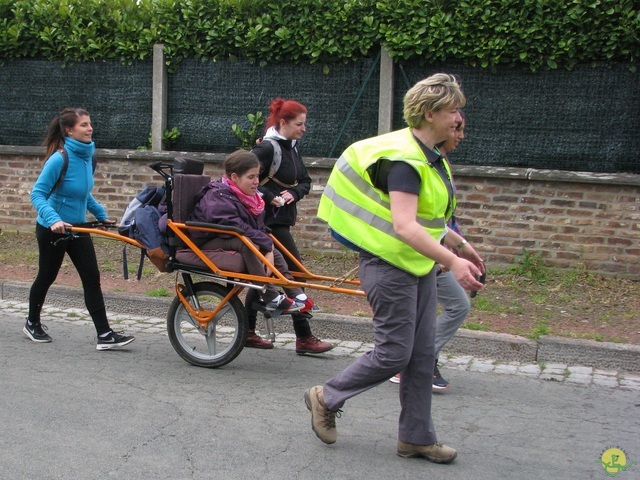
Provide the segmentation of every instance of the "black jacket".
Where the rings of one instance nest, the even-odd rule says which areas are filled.
[[[267,226],[280,225],[294,226],[297,218],[297,202],[309,193],[312,180],[296,148],[292,148],[292,140],[278,140],[282,151],[282,161],[275,178],[284,184],[291,185],[297,183],[296,187],[286,188],[273,181],[269,181],[259,189],[266,204],[265,209],[266,213],[265,222]],[[261,166],[260,181],[267,177],[272,163],[274,151],[272,143],[264,141],[257,145],[252,151],[260,161]],[[287,190],[292,194],[295,201],[282,207],[277,207],[270,204],[274,197],[279,196],[283,190]]]

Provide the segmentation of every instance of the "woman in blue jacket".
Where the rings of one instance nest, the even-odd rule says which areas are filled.
[[[86,211],[90,212],[97,220],[106,223],[116,223],[108,219],[105,210],[90,193],[94,185],[93,174],[93,158],[95,147],[92,137],[93,128],[88,112],[82,109],[67,108],[53,118],[48,128],[45,138],[47,160],[31,192],[30,199],[37,212],[36,234],[39,250],[39,264],[37,276],[31,288],[29,298],[29,315],[22,331],[34,342],[45,343],[52,341],[40,319],[41,312],[48,290],[55,280],[62,264],[65,254],[69,255],[82,281],[85,303],[97,331],[97,350],[107,350],[122,347],[134,341],[134,337],[121,335],[111,329],[107,318],[95,249],[89,234],[81,234],[69,239],[67,232],[72,225],[86,222]],[[68,159],[67,172],[63,174],[64,158],[63,149]]]

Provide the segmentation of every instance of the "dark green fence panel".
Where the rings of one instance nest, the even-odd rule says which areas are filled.
[[[574,71],[555,70],[532,73],[503,67],[493,74],[485,69],[450,65],[439,65],[426,68],[413,64],[397,66],[394,125],[399,128],[405,124],[402,118],[402,99],[408,88],[421,79],[440,71],[456,74],[460,79],[468,101],[465,111],[468,119],[466,132],[467,138],[451,157],[455,164],[480,165],[610,173],[615,172],[640,173],[640,74],[631,72],[624,66],[609,68],[592,68],[584,66]]]
[[[501,67],[494,74],[485,69],[456,65],[420,66],[415,62],[396,65],[394,127],[403,128],[402,98],[411,84],[435,72],[444,71],[459,75],[468,100],[465,110],[468,118],[467,139],[452,156],[453,163],[464,164],[610,173],[617,172],[640,173],[640,77],[623,66],[596,69],[584,66],[574,71],[542,71],[534,73]],[[168,128],[177,127],[182,135],[171,148],[180,151],[230,152],[240,144],[230,128],[234,122],[248,128],[247,114],[262,111],[266,116],[269,101],[278,96],[298,99],[309,108],[307,131],[302,143],[303,156],[338,156],[350,143],[377,134],[379,64],[372,58],[352,64],[331,66],[328,74],[323,73],[321,65],[274,64],[262,67],[244,62],[205,62],[185,59],[168,78]],[[0,67],[0,145],[41,145],[46,125],[55,113],[68,106],[84,107],[91,113],[97,147],[133,149],[147,144],[151,125],[152,93],[152,60],[125,66],[116,61],[90,62],[63,66],[58,62],[31,60],[7,60]]]
[[[42,143],[45,130],[52,117],[66,107],[81,107],[89,111],[94,128],[94,139],[99,148],[126,148],[133,149],[147,144],[151,127],[152,89],[152,61],[126,66],[116,61],[85,62],[63,66],[58,62],[31,60],[6,61],[0,67],[0,144],[17,145],[38,145]]]
[[[231,125],[237,123],[244,128],[248,128],[247,114],[262,111],[266,119],[269,101],[277,97],[295,99],[303,103],[308,109],[306,134],[301,141],[303,156],[328,156],[335,141],[339,137],[336,156],[348,145],[362,138],[377,134],[378,88],[379,70],[375,59],[368,59],[354,64],[342,65],[332,65],[328,74],[324,74],[321,65],[274,64],[261,67],[244,62],[229,62],[205,63],[193,60],[184,61],[179,64],[176,72],[169,75],[168,128],[177,127],[182,135],[172,148],[179,150],[230,152],[239,146],[239,141],[232,132]],[[374,70],[342,135],[341,131],[368,75],[372,69]]]

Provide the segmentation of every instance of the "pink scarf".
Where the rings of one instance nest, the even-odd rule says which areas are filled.
[[[233,193],[238,197],[241,202],[249,211],[254,217],[256,217],[263,212],[265,207],[265,203],[261,196],[258,194],[251,196],[244,194],[236,185],[233,181],[226,177],[222,177],[222,182],[229,186]]]

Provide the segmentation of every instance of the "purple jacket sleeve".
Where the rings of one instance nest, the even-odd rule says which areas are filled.
[[[218,224],[235,227],[241,229],[247,237],[258,247],[260,251],[265,252],[272,250],[273,246],[273,242],[266,232],[262,230],[264,223],[251,216],[247,209],[238,201],[232,201],[227,195],[221,194],[215,190],[209,190],[201,200],[196,204],[190,218],[195,221]]]

